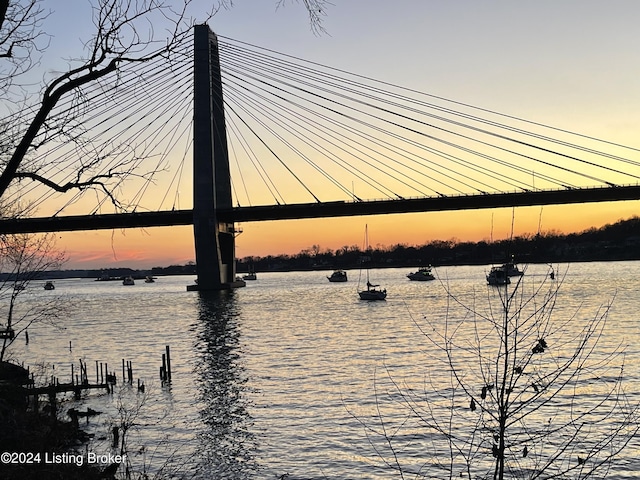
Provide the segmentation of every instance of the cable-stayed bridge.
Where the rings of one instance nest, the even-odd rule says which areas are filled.
[[[43,131],[22,174],[15,179],[4,201],[20,201],[26,216],[0,221],[0,232],[44,232],[194,224],[199,283],[202,288],[221,288],[234,283],[234,223],[269,220],[627,200],[640,199],[640,163],[637,149],[420,92],[213,35],[206,26],[197,26],[177,50],[152,62],[128,65],[113,75],[70,96],[53,112],[49,124],[63,133],[50,142]],[[9,115],[2,124],[19,123]]]

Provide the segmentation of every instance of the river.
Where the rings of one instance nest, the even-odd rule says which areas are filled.
[[[29,344],[20,337],[11,348],[11,355],[28,365],[47,364],[46,376],[54,374],[63,382],[70,380],[72,363],[77,374],[80,359],[87,363],[89,380],[95,382],[95,362],[107,363],[119,378],[114,394],[95,391],[84,395],[80,406],[70,397],[63,407],[93,408],[103,413],[90,419],[86,428],[95,435],[89,451],[110,452],[111,426],[127,424],[128,460],[135,470],[186,478],[393,479],[391,467],[398,462],[407,477],[447,478],[441,469],[449,452],[417,416],[433,411],[441,425],[459,433],[482,429],[477,412],[469,409],[469,397],[453,387],[444,354],[427,339],[456,329],[455,361],[461,371],[481,358],[473,345],[490,340],[490,331],[483,330],[482,315],[500,315],[498,289],[485,285],[484,276],[490,266],[462,266],[435,268],[436,282],[410,282],[405,276],[411,269],[380,269],[370,271],[372,281],[386,287],[389,296],[382,302],[360,302],[357,294],[359,271],[349,271],[347,283],[328,283],[325,272],[258,273],[258,279],[231,293],[200,294],[186,291],[190,276],[161,277],[154,283],[137,282],[134,286],[80,279],[56,280],[56,290],[46,291],[35,281],[23,294],[22,308],[45,304],[55,296],[68,308],[54,326],[42,322],[29,327]],[[575,337],[613,299],[606,327],[591,358],[599,362],[605,353],[621,345],[626,355],[614,358],[611,365],[625,364],[623,380],[627,400],[638,404],[640,379],[639,361],[640,262],[555,264],[556,280],[550,282],[547,265],[530,265],[521,281],[525,299],[539,286],[561,285],[551,320],[562,326],[544,337],[556,363],[570,348],[563,339]],[[579,411],[579,405],[597,405],[601,387],[614,377],[615,368],[590,378],[589,389],[569,382],[554,408]],[[633,440],[612,465],[608,478],[630,478],[640,469],[637,440]],[[165,346],[170,345],[172,382],[163,386],[158,377]],[[589,438],[607,433],[620,416],[590,425]],[[122,359],[133,363],[134,386],[122,385]],[[574,461],[595,459],[577,448],[590,448],[575,441]],[[448,400],[423,402],[435,392]],[[534,454],[545,446],[534,442],[528,446]],[[138,378],[146,385],[143,393],[137,389]],[[452,426],[451,417],[462,421],[462,427]],[[464,381],[478,380],[469,372]],[[536,305],[542,303],[543,293],[538,293]],[[612,405],[607,399],[599,408]]]

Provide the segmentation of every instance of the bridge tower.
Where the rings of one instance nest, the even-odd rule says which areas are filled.
[[[197,276],[197,285],[190,286],[189,290],[224,290],[238,287],[245,284],[235,280],[235,251],[234,222],[222,222],[218,220],[217,209],[231,209],[232,201],[226,130],[217,36],[205,24],[194,26],[194,106],[193,129],[194,134],[193,155],[193,215]]]

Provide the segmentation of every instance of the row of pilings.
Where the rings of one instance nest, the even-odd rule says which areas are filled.
[[[109,365],[105,362],[95,361],[95,383],[91,383],[87,361],[79,358],[79,369],[72,363],[71,368],[71,377],[69,382],[62,382],[55,375],[51,375],[47,385],[35,387],[35,375],[30,372],[28,380],[22,390],[28,405],[37,413],[41,408],[40,395],[46,395],[48,402],[47,407],[52,418],[56,418],[58,411],[57,395],[64,393],[73,393],[75,399],[79,400],[84,391],[95,390],[104,390],[108,393],[114,393],[114,389],[118,382],[116,371],[109,371]],[[162,356],[162,365],[160,369],[160,379],[163,386],[171,383],[171,366],[170,347],[167,345]],[[133,362],[122,358],[122,384],[134,385],[134,375]],[[145,384],[138,377],[137,388],[139,392],[145,392]]]

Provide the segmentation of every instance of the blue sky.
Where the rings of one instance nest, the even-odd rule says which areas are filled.
[[[547,1],[525,2],[493,1],[335,1],[325,17],[326,35],[318,37],[311,34],[302,6],[291,1],[278,10],[267,0],[257,1],[236,1],[233,9],[222,12],[212,20],[211,26],[217,33],[426,92],[545,122],[554,120],[568,127],[579,121],[586,125],[618,122],[638,111],[640,101],[636,81],[640,64],[637,18],[640,13],[640,3],[629,1]]]
[[[324,16],[325,35],[312,34],[303,4],[290,0],[278,9],[276,0],[235,0],[232,8],[219,11],[210,22],[211,28],[218,34],[432,94],[530,119],[592,134],[603,133],[630,140],[640,114],[640,91],[636,82],[640,75],[640,35],[636,24],[640,14],[640,4],[633,1],[601,1],[583,0],[520,2],[499,1],[369,0],[335,0]],[[51,45],[42,63],[49,69],[65,68],[62,59],[79,56],[82,40],[87,41],[93,29],[89,2],[76,1],[71,10],[66,2],[59,5],[47,4],[54,10],[44,28],[52,34]],[[191,9],[192,18],[203,16],[211,2],[196,0]]]

